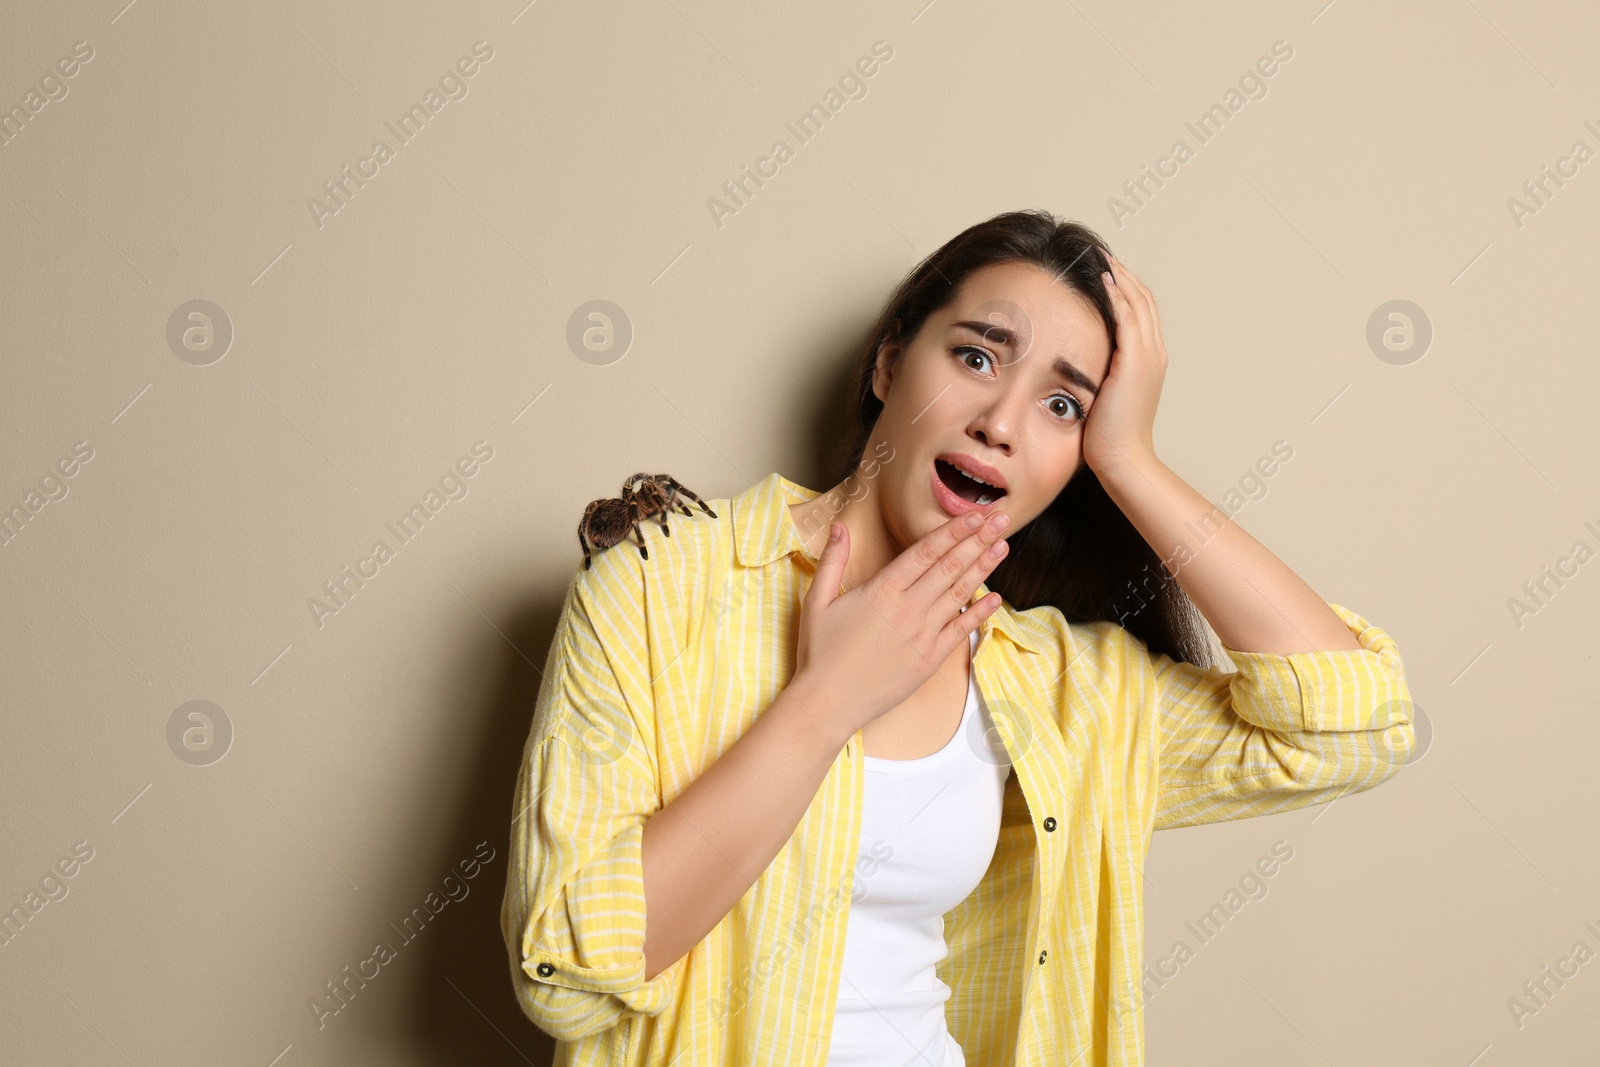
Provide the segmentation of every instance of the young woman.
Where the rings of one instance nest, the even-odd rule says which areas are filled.
[[[1005,213],[962,232],[915,269],[893,293],[863,353],[833,490],[820,494],[776,474],[659,529],[598,553],[569,585],[518,780],[503,928],[522,1010],[557,1041],[559,1065],[1133,1065],[1142,1063],[1142,868],[1152,830],[1282,812],[1373,787],[1397,772],[1414,745],[1409,694],[1395,641],[1363,617],[1322,597],[1156,458],[1152,428],[1167,357],[1151,292],[1084,227],[1032,211]],[[1212,666],[1197,606],[1238,669]]]

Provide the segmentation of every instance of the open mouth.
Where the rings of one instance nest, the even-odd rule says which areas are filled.
[[[1005,491],[972,478],[953,465],[943,460],[935,459],[936,472],[944,485],[960,498],[979,505],[987,505],[1000,499],[1005,495]]]

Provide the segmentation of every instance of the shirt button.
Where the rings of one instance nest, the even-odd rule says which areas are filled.
[[[1057,824],[1054,817],[1046,817],[1043,822],[1044,829],[1048,832],[1053,832],[1055,829]]]
[[[1041,950],[1038,959],[1039,964],[1043,965],[1046,961],[1047,955],[1047,950]]]
[[[555,968],[549,962],[543,962],[538,965],[536,969],[538,974],[542,977],[548,977],[554,973]]]

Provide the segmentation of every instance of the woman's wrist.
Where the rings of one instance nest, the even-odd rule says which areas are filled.
[[[819,754],[831,761],[859,729],[857,718],[836,690],[827,686],[810,672],[802,670],[794,675],[767,714],[777,713],[791,724],[804,743],[816,745]]]
[[[1160,468],[1164,465],[1153,449],[1119,449],[1112,453],[1112,459],[1100,459],[1090,465],[1101,485],[1109,491],[1119,482],[1131,478],[1136,479],[1148,477],[1146,472]]]

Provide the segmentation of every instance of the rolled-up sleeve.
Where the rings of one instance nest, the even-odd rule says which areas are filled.
[[[1369,789],[1392,777],[1408,761],[1415,743],[1414,710],[1397,644],[1384,630],[1339,604],[1328,605],[1353,632],[1361,648],[1274,654],[1227,649],[1237,671],[1210,670],[1160,654],[1146,654],[1158,712],[1158,787],[1154,828],[1159,829],[1237,819],[1303,807]]]
[[[616,1025],[627,1013],[658,1014],[674,1000],[683,971],[681,960],[646,982],[643,950],[646,918],[642,858],[644,822],[660,807],[647,716],[638,706],[650,690],[637,671],[647,654],[615,629],[603,640],[589,611],[593,577],[584,575],[570,586],[552,645],[518,779],[511,832],[510,860],[501,918],[517,999],[526,1016],[558,1040],[575,1041]]]

